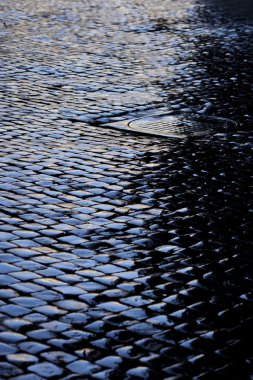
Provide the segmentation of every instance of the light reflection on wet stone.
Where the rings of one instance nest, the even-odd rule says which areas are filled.
[[[237,24],[195,1],[116,1],[112,2],[50,1],[11,1],[2,5],[0,16],[1,64],[0,187],[0,248],[1,252],[0,283],[4,289],[0,291],[0,378],[13,380],[70,379],[105,379],[200,378],[230,377],[247,378],[252,371],[252,352],[248,347],[251,325],[250,231],[248,178],[250,174],[251,86],[252,26],[241,23]],[[186,112],[236,119],[239,131],[222,131],[203,141],[174,142],[153,137],[137,136],[105,128],[104,123],[138,117],[138,112],[165,109],[179,113]]]

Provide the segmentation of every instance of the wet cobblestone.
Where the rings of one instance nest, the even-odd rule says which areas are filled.
[[[226,378],[249,379],[253,374],[251,341],[252,323],[252,274],[250,248],[250,198],[252,102],[251,92],[252,26],[246,23],[235,23],[198,1],[116,1],[112,2],[65,0],[36,2],[11,0],[0,5],[1,76],[0,135],[0,285],[0,378],[18,380],[63,379],[197,379]],[[156,137],[138,136],[107,128],[105,123],[137,117],[140,113],[163,109],[226,117],[237,120],[238,131],[221,131],[207,138],[177,142]]]

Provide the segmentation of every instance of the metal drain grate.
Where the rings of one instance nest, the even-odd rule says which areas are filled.
[[[206,135],[212,132],[216,132],[222,130],[226,130],[236,126],[236,123],[228,119],[217,117],[193,115],[181,115],[163,114],[159,114],[132,120],[128,124],[128,129],[137,132],[148,133],[159,136],[170,137],[185,138],[191,136],[197,136],[195,137]]]
[[[237,123],[229,119],[220,117],[186,113],[178,114],[166,111],[158,113],[147,111],[136,114],[137,117],[133,120],[134,114],[128,115],[128,119],[119,118],[117,121],[113,120],[100,122],[98,125],[123,131],[159,137],[182,139],[189,137],[196,137],[196,138],[220,132],[222,133],[236,130]]]

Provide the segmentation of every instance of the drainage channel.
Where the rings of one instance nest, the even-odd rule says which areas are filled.
[[[136,118],[133,117],[122,120],[113,121],[105,123],[99,123],[100,126],[104,127],[117,129],[123,131],[166,138],[186,139],[190,137],[197,138],[221,132],[226,132],[235,131],[237,123],[232,120],[226,118],[211,116],[186,113],[178,114],[167,111],[153,114],[150,114]]]

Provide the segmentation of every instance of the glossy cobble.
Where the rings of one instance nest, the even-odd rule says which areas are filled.
[[[0,23],[1,57],[0,214],[1,285],[0,378],[18,380],[65,379],[170,379],[250,378],[252,371],[252,276],[250,248],[250,198],[249,179],[251,171],[251,92],[252,75],[250,71],[252,28],[249,24],[235,24],[196,1],[116,1],[112,2],[65,0],[37,2],[26,0],[1,3]],[[159,138],[133,135],[108,129],[105,123],[123,120],[146,110],[158,110],[162,107],[170,110],[230,117],[238,122],[238,131],[223,131],[205,139],[176,142]]]

